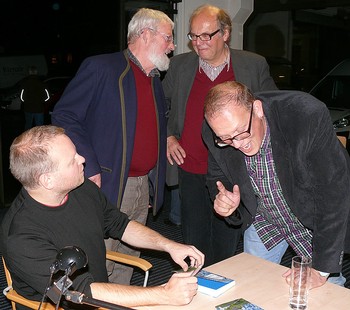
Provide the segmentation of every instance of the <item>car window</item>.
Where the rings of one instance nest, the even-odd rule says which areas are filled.
[[[350,109],[350,76],[327,76],[318,86],[311,91],[311,94],[317,98],[325,103],[328,107],[339,108],[345,108]]]
[[[44,81],[44,82],[46,86],[49,90],[51,94],[54,94],[58,92],[63,92],[63,91],[71,79],[70,77],[58,77],[56,78],[51,78]]]

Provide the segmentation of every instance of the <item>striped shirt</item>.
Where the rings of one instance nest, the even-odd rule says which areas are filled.
[[[297,254],[310,257],[312,256],[312,232],[304,226],[293,213],[284,197],[275,168],[271,143],[269,127],[267,123],[267,130],[261,147],[259,151],[256,155],[250,157],[246,155],[245,160],[250,180],[257,198],[257,212],[253,224],[259,236],[268,251],[285,239]]]

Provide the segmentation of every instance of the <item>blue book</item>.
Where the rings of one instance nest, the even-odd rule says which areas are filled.
[[[218,297],[230,288],[234,286],[235,284],[235,280],[227,278],[223,276],[216,274],[210,272],[205,270],[200,270],[196,276],[198,280],[198,291],[205,294],[209,295],[213,297]]]

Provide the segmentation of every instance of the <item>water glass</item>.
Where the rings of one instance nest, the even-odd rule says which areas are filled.
[[[289,306],[293,309],[302,310],[307,308],[307,301],[310,284],[311,266],[312,261],[311,258],[300,256],[296,256],[292,258],[291,277],[289,293]]]

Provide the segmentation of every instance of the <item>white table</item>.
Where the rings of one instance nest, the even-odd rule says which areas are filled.
[[[282,275],[288,268],[267,261],[245,253],[242,253],[213,265],[204,269],[235,279],[236,285],[220,296],[215,298],[199,293],[194,298],[190,304],[185,306],[149,306],[135,308],[141,310],[172,310],[176,309],[187,310],[198,310],[215,309],[215,306],[225,302],[239,298],[244,298],[266,310],[290,310],[288,303],[289,287]],[[323,309],[350,310],[350,290],[327,282],[324,286],[311,290],[309,294],[308,310],[319,310]]]

